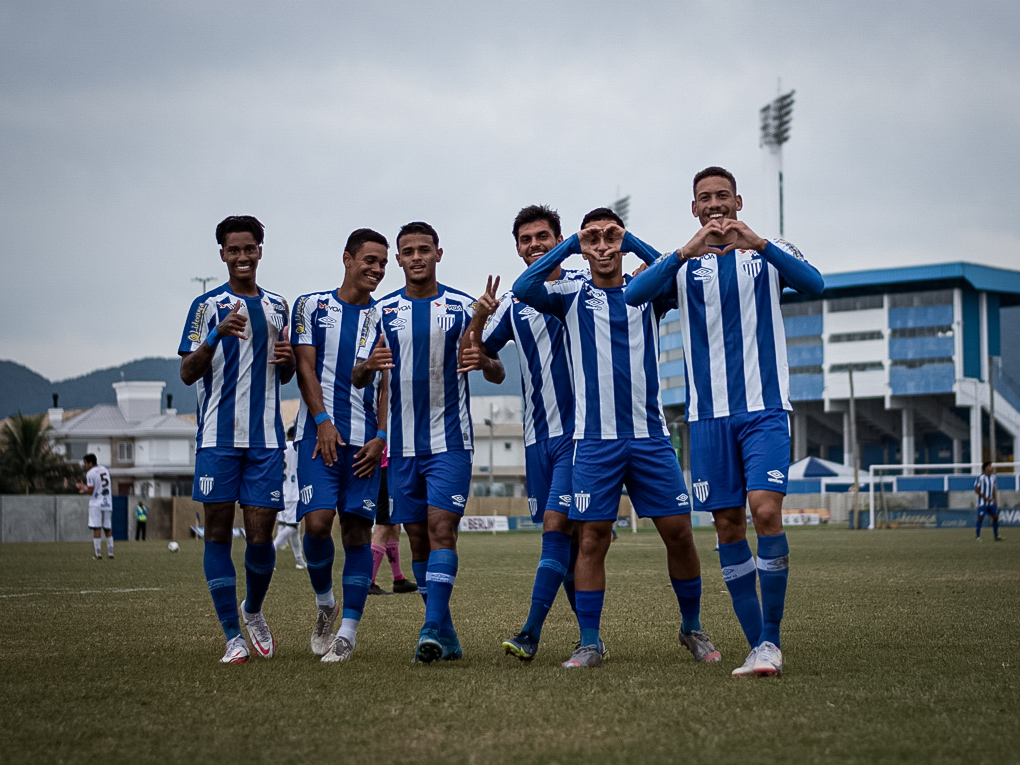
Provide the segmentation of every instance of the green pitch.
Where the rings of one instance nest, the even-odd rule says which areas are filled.
[[[561,594],[553,608],[536,661],[527,665],[502,654],[499,642],[516,631],[526,614],[540,542],[538,534],[464,534],[453,611],[464,648],[464,661],[420,666],[409,663],[424,610],[417,594],[370,598],[352,662],[322,666],[307,647],[315,610],[306,572],[294,570],[291,552],[283,549],[265,611],[278,643],[277,658],[229,667],[216,665],[224,645],[202,574],[202,543],[187,540],[178,554],[168,553],[165,542],[117,543],[116,561],[93,562],[91,544],[1,545],[0,561],[0,762],[493,763],[859,762],[992,763],[1020,760],[1020,621],[1020,536],[977,544],[971,531],[850,531],[839,529],[795,529],[791,531],[792,566],[784,634],[786,672],[780,680],[730,678],[748,652],[723,585],[711,533],[696,533],[704,569],[703,622],[724,656],[721,664],[696,666],[677,642],[678,612],[665,570],[665,551],[654,534],[623,532],[611,551],[603,633],[611,654],[603,670],[561,670],[576,638],[576,624]],[[241,545],[233,547],[241,580]],[[386,563],[379,583],[390,582]]]

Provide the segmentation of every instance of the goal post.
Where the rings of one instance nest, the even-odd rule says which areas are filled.
[[[910,478],[941,479],[941,491],[949,491],[970,490],[981,471],[981,463],[912,463],[910,464],[875,464],[868,467],[868,494],[869,530],[878,528],[876,521],[877,512],[876,503],[876,481],[878,484],[878,493],[881,500],[889,479]],[[997,476],[1011,476],[1014,488],[1020,491],[1020,462],[992,462],[993,473]],[[952,488],[954,484],[963,483],[967,488]]]

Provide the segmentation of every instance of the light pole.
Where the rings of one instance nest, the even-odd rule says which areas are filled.
[[[197,282],[201,283],[202,287],[202,294],[206,293],[206,284],[209,282],[214,281],[218,279],[218,277],[194,277],[190,280],[193,282]]]
[[[773,179],[777,179],[778,197],[779,229],[780,236],[784,235],[782,152],[782,145],[789,140],[795,90],[779,95],[760,110],[761,129],[760,146],[768,148],[767,176],[769,188],[773,188]]]

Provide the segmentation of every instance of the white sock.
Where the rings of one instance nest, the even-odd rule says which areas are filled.
[[[294,528],[283,524],[279,524],[276,536],[274,540],[274,548],[278,550],[282,548],[287,543],[289,538],[294,532]]]
[[[113,535],[106,537],[108,555],[111,556],[113,555],[114,542]]]
[[[94,550],[97,557],[101,556],[101,538],[94,538]]]
[[[336,605],[335,595],[331,589],[329,592],[321,595],[316,593],[315,596],[317,606],[324,606],[332,608]]]
[[[337,636],[346,638],[350,642],[353,647],[356,643],[357,631],[360,623],[360,619],[346,618],[342,618],[340,627],[337,632]]]
[[[302,554],[301,545],[297,538],[291,545],[294,554],[295,560],[297,565],[305,566],[305,561]]]

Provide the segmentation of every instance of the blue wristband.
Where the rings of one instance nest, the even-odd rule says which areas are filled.
[[[380,438],[385,441],[387,440],[387,434],[386,430],[382,429],[378,429],[376,434],[376,438]]]
[[[218,335],[217,329],[215,326],[208,334],[205,341],[210,347],[215,348],[221,338]]]
[[[315,416],[314,419],[316,425],[320,425],[326,421],[331,420],[330,416],[324,411]]]

